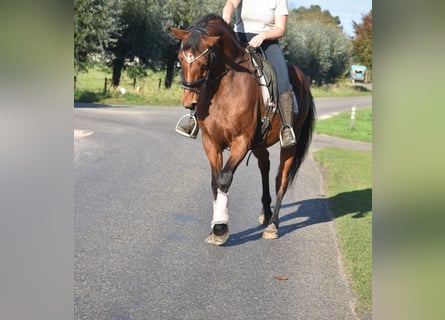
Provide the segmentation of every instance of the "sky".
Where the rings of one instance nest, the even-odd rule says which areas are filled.
[[[362,15],[368,13],[372,8],[372,0],[288,0],[288,5],[290,10],[297,8],[301,6],[308,8],[312,5],[319,5],[322,11],[327,10],[331,13],[332,16],[338,16],[340,20],[342,26],[345,33],[350,36],[354,36],[354,30],[352,24],[352,20],[358,23],[362,23]]]

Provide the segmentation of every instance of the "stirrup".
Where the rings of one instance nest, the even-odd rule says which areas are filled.
[[[293,129],[290,125],[284,124],[286,125],[283,125],[280,131],[280,136],[279,134],[280,142],[280,146],[283,147],[283,139],[282,134],[284,130],[284,129],[289,128],[291,133],[292,139],[292,140],[285,148],[292,146],[296,144],[296,139],[295,134]]]
[[[186,114],[180,118],[176,125],[175,131],[181,135],[182,135],[189,138],[195,139],[197,135],[198,129],[198,125],[197,120],[195,116],[191,114]],[[193,119],[194,123],[194,126],[190,133],[185,132],[182,126],[180,125],[183,120],[187,118],[188,119]]]

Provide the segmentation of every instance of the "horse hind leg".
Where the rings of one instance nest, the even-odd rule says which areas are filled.
[[[269,186],[269,175],[270,167],[269,152],[265,149],[259,149],[253,151],[254,154],[258,161],[258,166],[260,170],[261,174],[262,182],[262,199],[261,197],[262,205],[262,210],[258,219],[259,223],[262,225],[267,225],[272,215],[271,207],[270,206],[271,202],[271,198]]]
[[[275,239],[279,238],[279,234],[278,230],[279,226],[279,213],[281,206],[282,200],[287,190],[289,182],[289,175],[288,175],[292,165],[295,160],[295,146],[285,149],[281,149],[280,161],[280,165],[276,179],[276,197],[274,210],[271,218],[268,225],[263,233],[263,239]]]

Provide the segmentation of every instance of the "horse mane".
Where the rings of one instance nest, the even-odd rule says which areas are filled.
[[[192,33],[187,41],[187,44],[184,44],[184,48],[190,47],[193,50],[198,50],[200,42],[202,35],[217,36],[221,36],[224,40],[226,46],[227,44],[227,40],[231,40],[232,46],[237,50],[244,50],[236,35],[232,27],[224,21],[224,20],[219,14],[209,13],[197,19],[188,29]]]
[[[232,28],[228,25],[220,15],[212,13],[209,13],[199,18],[192,24],[191,28],[199,28],[204,29],[210,25],[212,25],[213,20],[214,21],[220,23],[232,36],[236,38],[236,35]]]

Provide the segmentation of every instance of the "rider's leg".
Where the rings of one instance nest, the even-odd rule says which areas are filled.
[[[287,64],[285,60],[281,49],[279,46],[278,41],[269,41],[262,46],[266,56],[273,66],[275,70],[277,77],[279,96],[279,102],[282,112],[283,126],[281,132],[280,139],[282,148],[290,147],[296,143],[295,135],[293,129],[293,119],[297,112],[296,100],[294,97],[294,93],[289,78]]]
[[[294,111],[294,94],[292,89],[279,95],[279,101],[283,115],[284,124],[283,124],[280,137],[281,147],[286,148],[296,144],[296,140],[295,135],[293,128],[293,120],[295,115]]]

